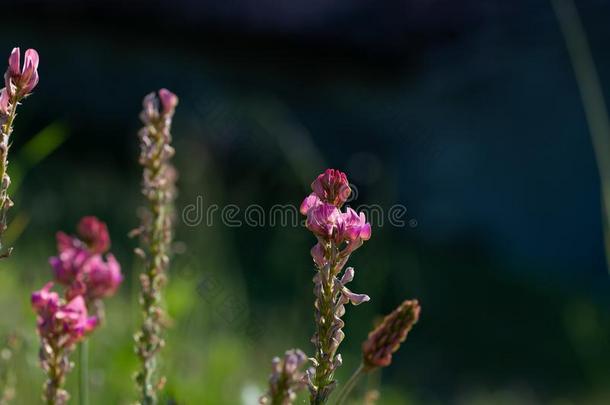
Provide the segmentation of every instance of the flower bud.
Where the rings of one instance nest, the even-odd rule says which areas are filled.
[[[327,169],[326,171],[318,176],[314,182],[312,182],[311,187],[315,194],[324,202],[334,205],[339,208],[345,203],[351,194],[351,190],[345,173],[334,169]]]
[[[80,221],[77,227],[77,233],[80,238],[89,248],[94,253],[105,253],[110,247],[110,238],[106,224],[93,216],[85,216]]]
[[[38,72],[39,56],[36,50],[32,49],[28,49],[25,53],[23,69],[20,68],[20,49],[17,47],[13,49],[9,58],[9,66],[5,74],[5,82],[6,88],[10,95],[14,95],[19,99],[29,94],[35,87],[39,80]]]

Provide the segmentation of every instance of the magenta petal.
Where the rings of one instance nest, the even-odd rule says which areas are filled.
[[[20,49],[19,47],[15,47],[12,51],[9,58],[9,71],[10,75],[14,76],[19,75],[21,74],[20,67]]]
[[[25,53],[24,60],[24,70],[29,68],[33,68],[35,71],[38,67],[39,63],[39,57],[38,52],[34,49],[27,49]]]
[[[178,103],[178,97],[173,93],[167,89],[163,88],[159,90],[159,97],[164,114],[168,114],[172,112]]]
[[[39,312],[50,307],[56,308],[59,303],[59,297],[57,293],[49,291],[53,286],[53,282],[49,282],[41,289],[32,293],[31,298],[32,305],[35,310]]]
[[[314,193],[312,193],[304,199],[300,207],[300,213],[306,216],[310,209],[311,209],[318,206],[322,203],[318,196]]]
[[[371,236],[372,230],[371,232],[371,227],[370,223],[365,223],[361,229],[360,231],[360,235],[359,235],[362,240],[369,240]]]
[[[370,297],[368,295],[364,294],[359,294],[351,292],[348,288],[343,288],[342,293],[353,305],[358,305],[364,302],[366,302],[370,301]]]

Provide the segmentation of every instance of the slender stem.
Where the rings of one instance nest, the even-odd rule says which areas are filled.
[[[351,392],[356,385],[360,378],[364,375],[365,371],[363,364],[361,363],[343,387],[339,393],[336,401],[334,405],[339,405],[343,404],[348,397]]]
[[[79,344],[79,405],[89,405],[88,374],[88,340],[86,339]]]
[[[601,190],[601,204],[607,264],[610,273],[610,165],[610,120],[600,81],[587,38],[575,5],[572,0],[552,0],[551,2],[562,31],[581,97],[589,129],[599,173]]]
[[[325,403],[329,394],[327,387],[332,384],[334,371],[333,366],[334,356],[337,348],[331,348],[332,338],[331,334],[333,326],[334,314],[334,274],[336,266],[336,246],[331,242],[325,247],[326,251],[325,255],[328,259],[329,263],[329,267],[326,272],[319,270],[322,277],[320,294],[317,298],[317,311],[319,311],[319,321],[317,325],[317,338],[316,357],[317,365],[315,373],[315,384],[317,391],[310,399],[311,405],[319,405]]]
[[[6,213],[10,206],[10,199],[8,194],[8,190],[10,183],[10,178],[7,173],[8,165],[8,153],[10,146],[10,136],[12,132],[12,128],[16,113],[18,102],[17,98],[13,97],[10,103],[10,107],[6,121],[2,126],[1,130],[0,149],[0,239],[6,229]],[[10,251],[0,253],[0,258],[8,256]],[[1,239],[0,241],[0,248],[2,248]]]

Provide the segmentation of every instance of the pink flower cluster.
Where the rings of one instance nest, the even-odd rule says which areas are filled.
[[[57,240],[58,256],[51,257],[49,261],[53,269],[56,281],[67,287],[67,299],[81,295],[88,301],[110,296],[115,293],[123,279],[119,264],[112,254],[107,254],[105,260],[103,254],[107,252],[110,246],[110,239],[106,225],[95,217],[89,216],[81,219],[77,227],[78,237],[71,236],[61,232],[57,232]]]
[[[98,318],[94,316],[89,316],[85,302],[82,296],[77,296],[66,303],[62,301],[57,293],[50,291],[54,283],[50,282],[40,290],[32,293],[32,306],[38,315],[37,326],[40,336],[44,339],[50,342],[54,342],[55,349],[67,348],[72,346],[83,338],[85,334],[93,330],[98,325]]]
[[[346,242],[349,253],[354,250],[371,237],[371,226],[366,220],[364,213],[359,214],[348,206],[346,212],[341,212],[341,208],[350,196],[351,191],[346,175],[338,170],[328,168],[324,173],[320,174],[311,185],[313,192],[301,203],[300,212],[307,217],[306,226],[318,238],[319,242],[312,250],[312,255],[317,265],[321,267],[325,264],[324,251],[324,243],[331,241],[338,246]]]
[[[26,96],[35,88],[39,80],[38,71],[39,57],[37,51],[33,49],[29,49],[25,52],[23,68],[21,68],[21,63],[20,48],[17,47],[13,49],[9,58],[9,66],[4,76],[5,82],[5,87],[0,92],[0,113],[7,115],[9,108],[9,103],[14,103]]]
[[[41,337],[51,339],[58,344],[69,345],[81,340],[86,333],[92,330],[99,324],[100,314],[89,317],[86,305],[97,300],[113,295],[116,291],[123,279],[120,266],[112,254],[103,255],[110,248],[110,240],[106,224],[94,217],[83,217],[77,227],[78,237],[58,232],[57,239],[58,256],[51,257],[49,261],[54,273],[55,281],[66,287],[65,292],[66,303],[58,294],[50,291],[53,286],[53,281],[32,294],[32,305],[38,316],[38,330]]]

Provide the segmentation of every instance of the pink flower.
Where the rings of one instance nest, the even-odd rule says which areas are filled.
[[[56,244],[58,252],[60,253],[66,250],[74,248],[84,248],[84,244],[79,239],[60,231],[56,233]]]
[[[323,268],[327,263],[327,261],[325,257],[325,250],[321,243],[317,243],[311,250],[311,252],[310,252],[314,262],[318,268]]]
[[[300,213],[304,215],[307,215],[310,210],[322,204],[322,202],[318,196],[314,193],[312,193],[304,199],[300,207]]]
[[[367,240],[371,238],[371,226],[366,220],[364,213],[357,214],[352,208],[348,207],[346,212],[342,214],[342,221],[340,221],[339,234],[339,239],[343,241],[344,240],[354,241],[358,239]]]
[[[59,297],[57,293],[49,291],[53,286],[53,282],[49,282],[40,290],[36,291],[32,294],[31,299],[32,305],[35,311],[39,314],[54,314],[59,307]]]
[[[163,114],[169,114],[173,112],[178,103],[178,98],[175,94],[168,90],[162,87],[158,92]]]
[[[323,203],[311,209],[308,212],[306,224],[307,228],[316,235],[325,239],[329,239],[334,235],[335,235],[340,225],[342,218],[341,214],[337,207],[330,204]]]
[[[85,334],[94,329],[97,324],[97,318],[88,316],[86,305],[82,296],[78,296],[74,298],[66,304],[62,304],[57,293],[50,291],[54,283],[48,283],[40,291],[35,291],[32,295],[32,305],[34,310],[37,314],[37,328],[41,337],[52,339],[61,347],[67,347],[81,340]]]
[[[65,347],[81,341],[85,335],[93,330],[97,326],[98,322],[97,317],[89,317],[86,305],[82,296],[77,296],[65,305],[61,306],[55,315],[54,319],[56,330],[64,334],[59,338],[60,343],[65,340]]]
[[[75,282],[79,278],[85,264],[89,260],[90,252],[83,248],[64,245],[68,241],[58,232],[58,245],[62,244],[58,256],[49,258],[49,262],[53,270],[56,281],[64,285],[68,286]]]
[[[11,95],[15,95],[19,98],[23,97],[30,93],[38,83],[39,79],[37,68],[39,63],[39,56],[36,50],[32,49],[28,49],[25,53],[23,69],[20,69],[20,49],[17,47],[13,49],[9,58],[9,67],[5,75],[5,84],[7,89]]]
[[[324,173],[320,174],[311,185],[313,191],[322,201],[336,206],[340,208],[347,200],[351,194],[351,190],[345,173],[334,169],[327,169]]]
[[[93,216],[85,216],[80,221],[77,227],[77,232],[80,238],[89,248],[94,253],[105,253],[110,247],[110,238],[106,224]]]
[[[109,254],[106,261],[99,255],[94,255],[87,262],[83,270],[83,278],[86,288],[86,295],[91,299],[104,298],[114,294],[123,280],[120,265],[113,255]]]

